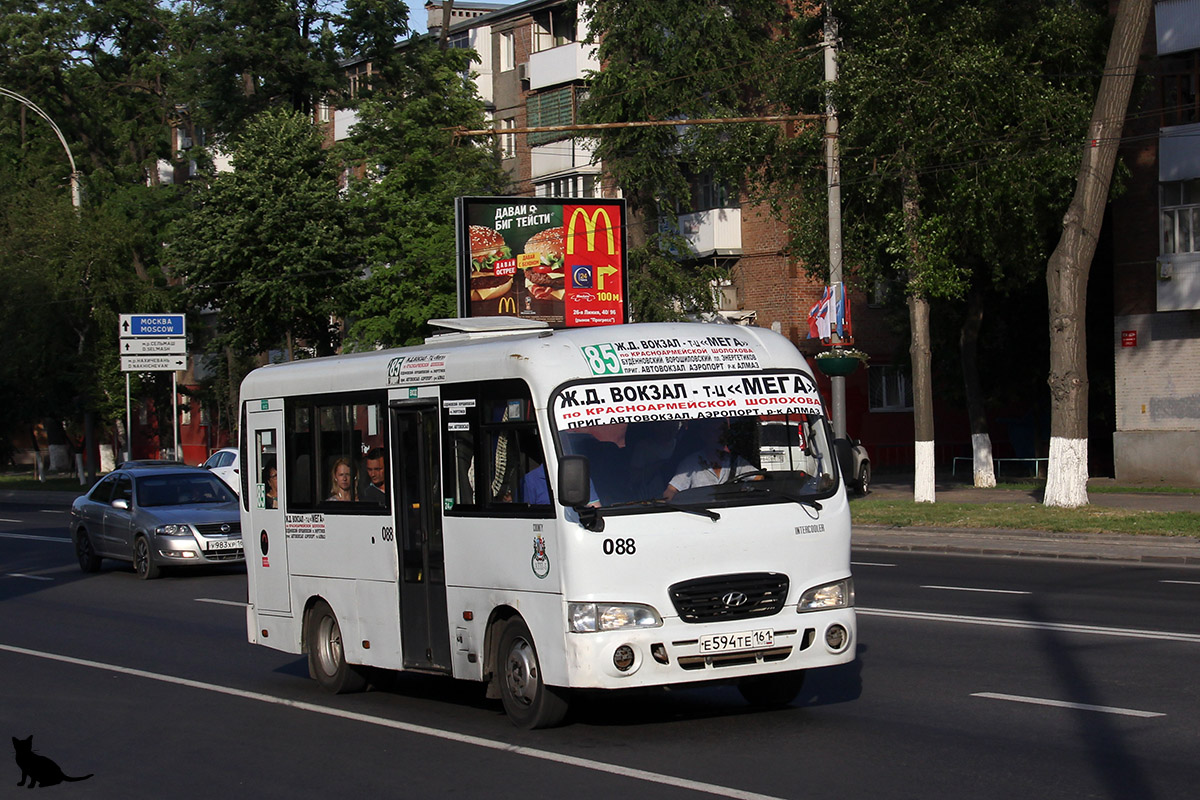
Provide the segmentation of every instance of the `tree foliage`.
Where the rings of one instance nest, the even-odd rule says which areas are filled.
[[[344,206],[339,200],[336,173],[316,127],[302,114],[279,109],[260,112],[231,143],[233,172],[218,174],[193,197],[194,206],[176,224],[169,249],[173,273],[184,279],[188,299],[193,308],[219,310],[217,345],[229,347],[236,354],[251,355],[275,348],[290,348],[297,339],[320,354],[330,352],[337,338],[330,319],[344,312],[345,286],[359,271],[346,246]]]
[[[341,157],[364,166],[364,174],[351,185],[348,200],[358,246],[369,277],[360,285],[350,338],[356,347],[391,346],[415,342],[428,334],[427,319],[456,315],[454,212],[456,196],[501,194],[509,184],[491,140],[476,141],[454,135],[454,128],[477,129],[485,126],[482,103],[463,74],[470,66],[469,55],[461,50],[438,50],[430,40],[409,44],[388,86],[360,104],[354,136]]]

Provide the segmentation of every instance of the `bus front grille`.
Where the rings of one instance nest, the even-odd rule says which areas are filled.
[[[787,576],[779,573],[745,573],[700,578],[678,583],[669,587],[669,595],[682,621],[689,623],[753,619],[774,615],[781,610],[788,594],[789,581]]]

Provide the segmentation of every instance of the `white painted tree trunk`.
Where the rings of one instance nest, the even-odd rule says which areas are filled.
[[[1044,505],[1060,507],[1075,508],[1089,504],[1086,487],[1088,475],[1088,440],[1051,437],[1049,454],[1050,463],[1058,465],[1057,469],[1048,471],[1044,500]]]
[[[915,441],[914,502],[936,502],[934,443],[933,441]]]
[[[989,433],[972,434],[973,468],[974,486],[978,488],[992,488],[996,486],[995,465],[994,466],[992,445]]]

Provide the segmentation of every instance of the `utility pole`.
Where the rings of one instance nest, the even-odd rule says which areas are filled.
[[[841,217],[840,166],[838,138],[839,127],[832,91],[826,90],[825,141],[827,176],[829,263],[829,282],[834,291],[837,305],[841,303],[843,263]],[[824,78],[831,85],[837,81],[838,73],[836,54],[838,38],[838,26],[832,10],[832,3],[828,0],[825,4],[825,18],[823,32],[824,60]],[[833,425],[835,439],[847,439],[845,376],[831,376],[832,409]],[[835,324],[830,333],[832,346],[837,347],[843,343]],[[844,295],[848,304],[848,292]]]

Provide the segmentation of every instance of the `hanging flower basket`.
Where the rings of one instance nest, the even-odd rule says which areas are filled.
[[[817,355],[814,360],[817,367],[821,372],[829,376],[848,376],[865,363],[868,358],[867,354],[853,348],[835,348]]]

